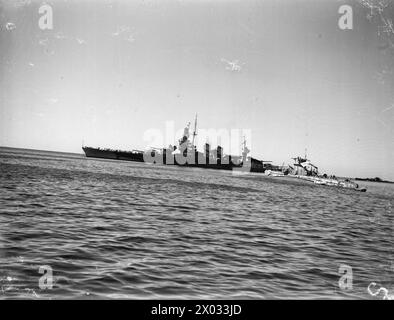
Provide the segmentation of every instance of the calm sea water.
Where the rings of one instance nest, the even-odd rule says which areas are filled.
[[[305,182],[266,177],[258,174],[236,175],[226,171],[166,167],[128,162],[88,159],[81,155],[9,149],[1,148],[0,156],[0,298],[58,299],[71,298],[185,298],[318,299],[370,299],[366,288],[373,280],[394,294],[394,251],[393,214],[394,184],[364,183],[368,191],[363,193],[309,184]],[[338,286],[339,276],[338,269],[342,264],[352,268],[352,288],[345,291]],[[53,289],[39,289],[40,266],[49,266],[53,273]]]

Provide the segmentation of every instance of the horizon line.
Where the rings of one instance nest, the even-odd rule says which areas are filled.
[[[0,148],[7,149],[26,150],[43,152],[58,153],[70,154],[77,155],[84,155],[84,153],[80,153],[65,151],[48,150],[40,149],[25,148],[17,147],[13,147],[0,145]],[[373,179],[377,178],[381,179],[383,183],[394,183],[394,181],[388,180],[384,179],[386,178],[381,178],[377,176],[373,177],[351,177],[345,176],[341,178],[358,179]],[[375,181],[371,181],[369,182],[373,182]]]

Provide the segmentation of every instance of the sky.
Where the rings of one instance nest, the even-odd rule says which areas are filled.
[[[370,9],[378,1],[296,0],[250,0],[126,1],[94,0],[88,1],[22,1],[0,0],[0,146],[82,153],[81,145],[122,149],[143,149],[151,145],[144,138],[147,131],[153,129],[165,133],[166,123],[173,123],[175,130],[180,130],[198,114],[198,129],[243,129],[251,132],[247,142],[253,157],[272,161],[277,164],[292,164],[291,158],[306,153],[322,173],[356,177],[380,177],[394,181],[394,31],[389,28],[394,16],[394,1],[380,1],[382,10]],[[349,4],[353,10],[353,29],[340,30],[338,23],[340,17],[339,6]],[[42,30],[39,26],[39,8],[45,3],[53,9],[53,29]],[[205,142],[206,137],[198,135],[199,143]]]

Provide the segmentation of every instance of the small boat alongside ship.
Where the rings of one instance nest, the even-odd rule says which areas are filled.
[[[284,177],[285,175],[282,171],[272,170],[265,170],[264,174],[267,176],[278,177]]]
[[[347,178],[343,179],[339,179],[334,176],[329,177],[325,174],[319,176],[318,167],[311,163],[307,158],[306,153],[305,156],[300,158],[300,156],[293,158],[294,162],[293,166],[289,166],[290,171],[288,176],[304,180],[318,185],[334,187],[349,189],[362,192],[366,192],[366,188],[360,188],[358,184],[351,180]]]

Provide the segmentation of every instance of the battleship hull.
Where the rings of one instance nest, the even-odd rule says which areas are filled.
[[[224,170],[232,170],[233,168],[237,168],[242,167],[242,164],[234,164],[232,161],[232,157],[227,157],[224,161],[220,158],[211,159],[206,155],[200,152],[195,152],[194,157],[188,159],[186,153],[184,155],[183,161],[178,161],[176,155],[172,154],[170,150],[163,149],[161,153],[156,153],[154,150],[150,155],[148,154],[145,161],[149,163],[159,164],[166,165],[172,165],[184,167],[197,168],[209,169]]]
[[[155,153],[154,151],[150,153],[151,159],[148,155],[144,160],[144,153],[141,151],[121,151],[117,150],[96,148],[88,147],[82,147],[86,157],[95,158],[130,161],[141,162],[145,162],[154,164],[171,165],[186,167],[202,168],[206,169],[227,170],[231,170],[235,167],[237,168],[242,167],[242,165],[230,163],[220,163],[220,161],[216,161],[216,163],[209,163],[207,158],[207,163],[198,163],[198,160],[194,163],[187,163],[181,164],[177,162],[173,155],[171,161],[164,156],[154,157]]]
[[[86,156],[87,157],[98,158],[118,160],[120,160],[142,162],[144,161],[143,156],[143,152],[137,151],[125,151],[108,149],[104,149],[87,147],[84,147],[82,148]]]

